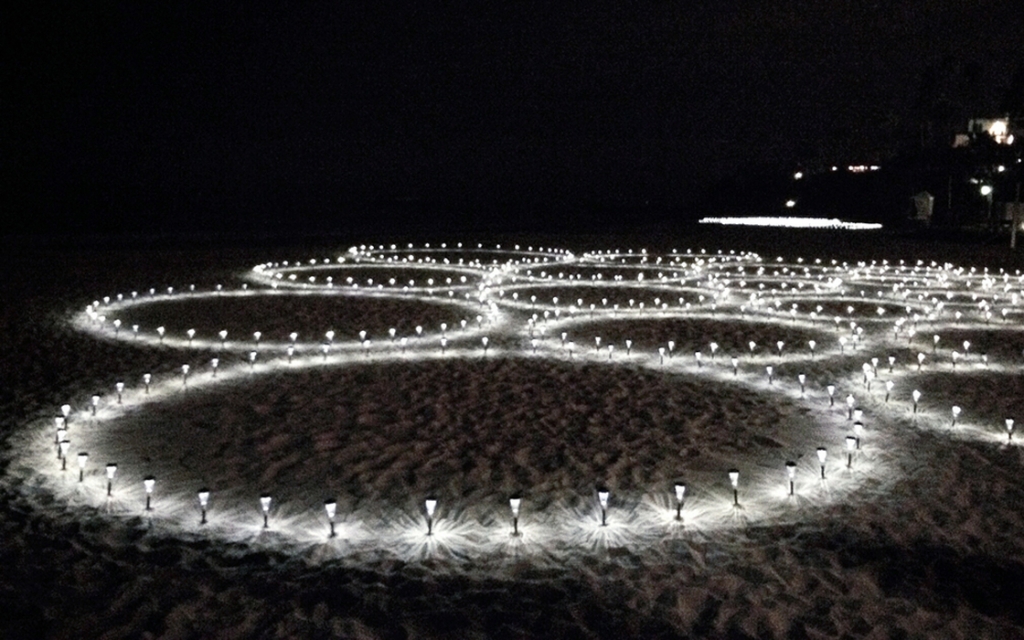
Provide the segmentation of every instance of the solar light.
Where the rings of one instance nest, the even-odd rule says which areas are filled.
[[[732,357],[731,359],[731,363],[733,371],[734,377],[738,375],[738,366],[739,362],[737,357]]]
[[[627,356],[631,355],[631,348],[633,343],[632,340],[628,339],[626,340],[625,340]]]
[[[658,348],[659,354],[659,364],[664,365],[665,349],[664,347],[660,347]]]
[[[66,472],[67,454],[70,447],[70,441],[65,438],[62,438],[59,444],[59,448],[61,461],[61,470]]]
[[[1007,430],[1008,436],[1008,442],[1012,442],[1012,436],[1014,425],[1014,419],[1010,418],[1005,418],[1005,425]]]
[[[853,436],[846,436],[845,440],[847,455],[848,453],[848,462],[847,467],[850,468],[852,467],[852,459],[855,449],[859,448],[859,439]]]
[[[800,384],[801,396],[805,394],[806,375],[802,373],[797,375],[799,386]]]
[[[250,366],[250,373],[254,372],[254,366],[258,353],[255,351],[250,351],[248,359]]]
[[[324,362],[326,360],[330,350],[330,343],[322,343],[320,348]]]
[[[918,403],[922,395],[920,391],[915,389],[912,393],[913,407],[913,412],[915,415],[918,411]]]
[[[893,373],[893,367],[896,359],[895,356],[888,356],[888,369],[889,373]]]
[[[190,369],[190,365],[186,364],[182,364],[181,368],[183,380],[183,387],[187,387],[188,376]]]
[[[789,495],[792,496],[794,495],[795,487],[795,475],[797,466],[794,461],[787,461],[785,465],[786,467],[789,483]]]
[[[951,427],[956,425],[957,419],[961,412],[961,408],[958,406],[954,406],[951,408],[952,418]]]
[[[917,357],[918,365],[917,370],[920,371],[924,361],[926,357],[924,353],[918,353]]]
[[[827,450],[823,447],[819,447],[816,452],[819,460],[821,472],[821,479],[824,481],[826,477],[825,472],[825,465],[827,457]]]
[[[427,515],[427,522],[428,526],[427,535],[432,535],[432,531],[433,519],[437,504],[437,500],[432,498],[425,499],[425,507]]]
[[[221,342],[221,348],[224,349],[225,347],[226,338],[228,334],[227,330],[222,330],[218,332]]]
[[[150,373],[144,373],[143,376],[143,381],[146,395],[149,395],[152,376]]]
[[[80,473],[79,482],[83,482],[84,478],[84,471],[89,455],[85,452],[79,452],[77,455],[77,459],[78,465],[80,469]]]
[[[440,340],[442,356],[444,354],[446,349],[447,343],[447,338],[443,336],[442,336]]]
[[[186,333],[188,340],[188,346],[191,347],[192,345],[193,339],[196,332],[195,329],[189,328]]]
[[[335,501],[331,499],[325,500],[324,506],[327,518],[329,522],[329,538],[333,538],[336,537],[335,526],[335,519],[337,506]]]
[[[165,327],[161,326],[157,327],[157,329],[159,337],[159,341],[162,346],[163,342],[165,331]]]
[[[219,359],[217,358],[213,358],[210,363],[212,368],[212,377],[216,378],[218,366],[219,364]]]
[[[70,404],[63,404],[61,407],[61,411],[63,418],[67,421],[71,412],[71,408]]]
[[[272,499],[270,495],[264,495],[260,496],[260,504],[263,515],[263,528],[265,529],[269,528],[268,521],[268,517]]]
[[[489,342],[489,338],[487,336],[483,336],[481,340],[483,348],[484,354],[484,356],[486,356]]]
[[[679,483],[674,485],[675,492],[676,504],[677,508],[676,513],[676,521],[682,521],[681,512],[683,507],[686,487],[685,484]]]
[[[117,469],[117,463],[108,463],[105,468],[106,472],[106,476],[108,480],[107,487],[107,497],[111,497],[112,493],[112,483],[114,479]]]
[[[773,380],[773,368],[771,365],[767,365],[769,366],[766,366],[766,370],[768,382],[769,385],[771,385]]]
[[[829,398],[830,407],[834,405],[834,395],[836,388],[834,384],[829,384],[826,388]]]
[[[864,431],[864,426],[862,422],[858,421],[853,424],[856,448],[860,450],[861,441]]]
[[[155,476],[146,476],[143,481],[144,487],[146,494],[146,500],[145,511],[151,511],[151,497],[153,490],[155,486]]]
[[[601,510],[601,526],[606,526],[606,515],[608,506],[609,492],[607,489],[598,489],[598,497]]]
[[[287,360],[290,365],[292,363],[295,349],[294,346],[289,345],[286,349]]]
[[[780,340],[776,344],[779,358],[781,359],[784,346],[784,342]]]
[[[91,398],[91,410],[92,416],[96,416],[97,410],[98,405],[100,400],[100,395],[93,395]]]
[[[124,383],[120,381],[115,384],[115,388],[117,396],[117,402],[119,405],[122,404],[122,396],[124,388]]]
[[[847,394],[846,400],[848,411],[848,420],[853,420],[853,415],[855,400],[853,394]]]
[[[814,353],[815,355],[816,342],[815,340],[810,340],[808,343],[813,359]]]
[[[200,524],[203,525],[207,523],[207,509],[210,493],[208,489],[203,488],[198,491],[198,497],[201,509],[201,520]]]
[[[738,487],[739,471],[736,469],[731,469],[728,473],[731,485],[733,489],[734,497],[734,506],[739,507],[738,496]]]
[[[255,348],[258,350],[262,334],[260,331],[255,331],[253,334]]]
[[[933,335],[933,353],[935,353],[938,344],[940,340],[940,336],[938,335]]]
[[[513,536],[519,536],[518,523],[521,500],[519,497],[512,497],[509,501],[513,519]]]
[[[888,403],[890,398],[891,392],[894,387],[894,383],[891,379],[885,382],[886,393],[885,398],[885,402]]]
[[[291,346],[295,347],[294,346],[296,342],[297,338],[299,334],[296,332],[291,332],[289,335]]]
[[[711,342],[709,346],[711,353],[711,360],[714,361],[716,353],[719,347],[719,345],[715,342]]]

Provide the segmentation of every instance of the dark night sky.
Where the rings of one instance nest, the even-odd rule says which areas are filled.
[[[716,0],[668,3],[329,3],[320,8],[289,2],[272,11],[225,3],[73,3],[52,9],[39,5],[3,20],[2,207],[35,230],[174,229],[184,224],[228,230],[284,222],[366,224],[368,211],[391,203],[417,210],[420,223],[444,222],[440,210],[552,211],[597,207],[684,207],[699,186],[746,163],[785,166],[848,155],[870,159],[906,130],[915,87],[923,69],[946,55],[982,65],[984,102],[992,106],[1017,61],[1024,26],[1018,0],[962,1],[806,2]]]

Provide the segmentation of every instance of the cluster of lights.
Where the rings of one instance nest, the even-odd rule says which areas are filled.
[[[779,227],[790,228],[844,230],[858,231],[882,229],[882,225],[877,223],[850,222],[832,218],[819,218],[756,216],[748,217],[705,217],[698,221],[702,224],[711,224],[731,226]],[[788,200],[786,204],[787,208],[793,208],[796,204],[796,200]]]

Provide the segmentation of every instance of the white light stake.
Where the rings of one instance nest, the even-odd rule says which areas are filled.
[[[859,447],[857,438],[853,436],[846,436],[845,440],[847,455],[848,453],[848,461],[847,468],[852,468],[852,458],[855,450]]]
[[[483,348],[484,354],[484,356],[486,356],[489,342],[489,338],[487,336],[483,336],[481,340]]]
[[[272,499],[270,495],[264,495],[260,497],[260,504],[263,516],[263,528],[265,529],[269,528],[268,519],[269,511],[271,504]]]
[[[290,365],[292,363],[295,350],[294,346],[290,345],[286,348],[287,361]]]
[[[67,454],[70,447],[70,441],[65,438],[62,438],[59,444],[59,449],[61,461],[61,470],[66,472]]]
[[[145,511],[151,511],[151,498],[155,485],[155,476],[148,476],[144,478],[143,482],[146,495]]]
[[[933,354],[936,351],[938,343],[939,343],[940,339],[939,335],[933,335]]]
[[[737,357],[732,357],[731,360],[731,364],[733,371],[734,377],[738,375],[738,367],[739,361]]]
[[[779,340],[776,344],[779,358],[781,359],[784,346],[784,342]]]
[[[787,461],[785,465],[789,482],[789,495],[793,497],[795,490],[795,475],[797,466],[794,461]]]
[[[217,358],[213,358],[210,363],[212,368],[212,377],[216,378],[218,366],[219,364],[219,359]]]
[[[335,526],[336,507],[337,507],[335,500],[327,500],[324,504],[325,511],[329,522],[329,537],[332,538],[336,537]]]
[[[915,389],[912,393],[913,407],[913,412],[915,415],[918,411],[918,403],[921,397],[921,392]]]
[[[203,525],[207,523],[207,509],[210,493],[208,489],[203,488],[198,491],[198,497],[201,509],[201,520],[200,524]]]
[[[77,459],[78,465],[80,469],[80,473],[79,482],[84,482],[84,471],[89,455],[85,452],[81,452],[77,454]]]
[[[699,350],[693,354],[694,355],[698,368],[702,368],[702,354]]]
[[[659,354],[659,364],[664,365],[665,349],[664,347],[660,347],[658,348]]]
[[[830,407],[834,405],[834,394],[836,389],[835,385],[829,384],[826,388],[829,398]]]
[[[812,340],[811,339],[808,343],[812,356],[813,358],[815,351],[816,345],[816,341]]]
[[[864,426],[862,422],[858,421],[853,424],[856,449],[860,450],[861,446],[861,440],[863,436],[864,432]]]
[[[115,384],[115,388],[117,396],[117,401],[119,405],[122,404],[122,396],[124,388],[124,383],[120,381]]]
[[[188,375],[190,370],[190,365],[184,363],[181,368],[183,380],[183,386],[187,388]]]
[[[70,404],[63,404],[61,407],[61,412],[63,417],[66,421],[69,417],[71,410]]]
[[[260,341],[262,334],[260,331],[255,331],[253,334],[254,341],[255,347],[258,351]]]
[[[957,419],[961,412],[961,408],[958,406],[954,406],[951,409],[952,417],[951,428],[956,426]]]
[[[890,399],[891,392],[894,387],[894,383],[891,379],[885,382],[886,393],[885,398],[885,402],[888,403]]]
[[[425,500],[425,507],[427,515],[427,521],[428,527],[427,536],[432,535],[433,519],[437,504],[437,499],[430,498]]]
[[[719,347],[719,345],[715,342],[711,342],[709,346],[711,353],[711,360],[714,361],[716,353]]]
[[[848,394],[846,401],[848,409],[848,420],[853,420],[853,415],[855,400],[852,394]]]
[[[150,385],[152,377],[151,373],[143,374],[143,381],[146,395],[148,395],[150,391]]]
[[[329,343],[333,343],[333,340],[335,336],[335,332],[332,330],[328,330],[330,331],[325,332],[325,336],[328,342]]]
[[[321,351],[324,362],[326,360],[330,350],[330,345],[329,343],[325,343],[321,345]]]
[[[773,368],[771,365],[767,365],[769,366],[766,366],[766,370],[768,382],[769,385],[771,385],[773,381]]]
[[[408,342],[408,338],[403,336],[400,340],[400,344],[401,354],[405,354]]]
[[[195,329],[188,329],[186,333],[188,338],[188,346],[191,347],[192,345],[193,339],[196,332]]]
[[[100,400],[100,396],[94,394],[91,398],[91,408],[92,416],[96,416],[98,405]]]
[[[159,341],[162,346],[163,342],[164,336],[166,330],[164,326],[160,326],[156,328],[159,336]]]
[[[111,497],[112,493],[112,483],[114,479],[117,469],[117,464],[113,463],[108,463],[105,468],[106,472],[106,476],[108,480],[107,487],[107,498]]]
[[[512,497],[509,501],[513,519],[513,536],[519,536],[518,523],[521,501],[520,497]]]
[[[733,489],[734,495],[734,506],[739,507],[738,496],[738,487],[739,471],[736,469],[731,469],[728,473],[731,485]]]
[[[442,336],[440,340],[442,356],[444,354],[446,349],[447,343],[447,338]]]
[[[824,480],[826,479],[825,470],[825,465],[827,457],[827,450],[823,447],[819,447],[816,452],[819,460],[821,472],[821,479]]]
[[[289,335],[291,346],[295,347],[294,346],[296,342],[298,337],[298,333],[296,332],[291,332]]]
[[[888,356],[888,365],[889,365],[888,369],[889,373],[893,373],[893,367],[896,359],[895,356]]]
[[[686,485],[678,482],[674,487],[677,508],[676,513],[676,521],[682,521],[681,513],[684,503]]]
[[[598,493],[599,502],[601,510],[601,526],[606,526],[606,519],[609,497],[609,491],[605,489],[600,489]]]
[[[614,349],[614,345],[609,345],[607,346],[608,356],[608,360],[611,362]]]
[[[221,346],[223,350],[225,347],[226,338],[228,334],[227,330],[221,330],[218,334],[220,338],[221,342]]]
[[[671,340],[670,339],[667,343],[667,345],[670,359],[672,357],[673,357],[675,342]]]
[[[1005,425],[1007,430],[1008,436],[1008,442],[1012,442],[1012,436],[1014,425],[1014,419],[1010,418],[1005,418]]]
[[[631,353],[631,348],[633,343],[632,340],[628,339],[626,340],[625,340],[627,355],[628,357]]]

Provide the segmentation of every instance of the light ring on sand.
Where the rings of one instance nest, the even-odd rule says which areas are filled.
[[[824,389],[837,383],[842,397],[854,398],[872,421],[867,429],[858,419],[857,442],[867,434],[855,466],[847,461],[851,482],[836,484],[843,470],[829,470],[827,485],[810,488],[798,473],[794,492],[785,474],[772,481],[792,452],[781,452],[771,474],[748,464],[731,500],[720,498],[728,483],[688,483],[686,509],[670,496],[671,480],[632,496],[616,490],[610,508],[618,509],[606,528],[594,529],[594,506],[574,501],[531,513],[528,496],[519,503],[527,520],[547,532],[536,537],[556,545],[559,540],[606,543],[655,539],[664,524],[683,521],[689,526],[725,526],[780,519],[778,504],[797,504],[811,492],[825,502],[855,495],[865,477],[890,473],[900,449],[897,427],[905,424],[1006,443],[1006,428],[987,430],[965,409],[951,428],[947,414],[909,404],[909,390],[921,383],[911,355],[928,348],[930,359],[921,376],[953,375],[933,368],[950,359],[952,350],[921,344],[934,332],[996,328],[1003,339],[1019,339],[1023,280],[1019,274],[973,272],[943,265],[764,260],[753,254],[691,252],[660,255],[626,251],[574,253],[556,250],[507,254],[491,249],[491,264],[465,262],[457,269],[470,271],[443,303],[481,318],[442,330],[453,345],[444,352],[428,342],[403,341],[400,353],[387,339],[330,342],[322,357],[278,354],[187,378],[187,393],[198,393],[207,385],[232,384],[282,372],[351,365],[372,366],[428,360],[513,359],[526,363],[542,358],[694,377],[716,384],[727,384],[808,403],[816,420],[827,429],[835,457],[820,456],[819,463],[841,458],[847,432],[845,407],[833,407]],[[688,320],[697,319],[756,326],[762,339],[750,341],[749,352],[726,353],[742,342],[707,336],[717,344],[733,345],[715,358],[688,357],[709,345],[670,342],[654,351],[631,339],[625,349],[570,349],[564,335],[599,321]],[[91,441],[73,427],[97,409],[96,425],[185,391],[180,377],[147,381],[148,393],[129,387],[123,405],[97,401],[70,415],[70,436],[85,470],[84,448],[106,457],[101,440]],[[214,487],[213,513],[208,531],[244,538],[237,530],[260,487]],[[986,373],[1005,375],[1021,370],[1016,348],[999,351],[984,348],[987,338],[971,336],[955,375]],[[254,280],[270,289],[197,293],[191,289],[167,290],[167,296],[282,295],[273,280],[296,282],[319,268],[337,268],[333,262],[316,265],[261,265]],[[132,340],[115,311],[139,302],[137,295],[96,303],[73,319],[76,327],[114,339]],[[457,538],[490,537],[485,525],[439,511],[431,545],[452,545]],[[160,522],[185,529],[194,526],[195,487],[191,491],[161,496]],[[58,494],[75,503],[103,505],[103,499],[57,470],[47,471],[40,457],[39,470]],[[634,290],[648,293],[652,298],[599,313],[576,302],[586,293]],[[398,248],[351,249],[342,258],[366,269],[405,267]],[[393,296],[420,301],[433,294],[413,286],[389,292],[381,288],[353,288],[345,294],[370,300]],[[274,518],[299,541],[316,538],[300,513],[282,517],[283,504]],[[343,537],[373,547],[381,536],[352,521],[342,524]],[[189,334],[188,339],[145,332],[144,339],[171,347],[212,347]],[[821,349],[799,349],[799,341],[771,333],[791,326],[812,332]],[[121,460],[117,478],[150,473],[141,460]],[[562,290],[570,300],[517,299],[508,294]],[[50,433],[33,429],[28,438],[53,454]],[[390,528],[402,540],[416,540],[412,524]],[[324,295],[324,287],[295,287],[288,295]],[[445,509],[468,509],[449,497],[441,501]],[[797,521],[808,516],[808,509],[798,508],[788,514]],[[196,468],[195,486],[204,486],[203,468]],[[765,365],[774,368],[774,381],[764,379]],[[273,346],[294,348],[295,338]],[[880,374],[887,384],[870,384]],[[806,442],[807,454],[820,442]],[[424,272],[439,265],[425,261]]]

